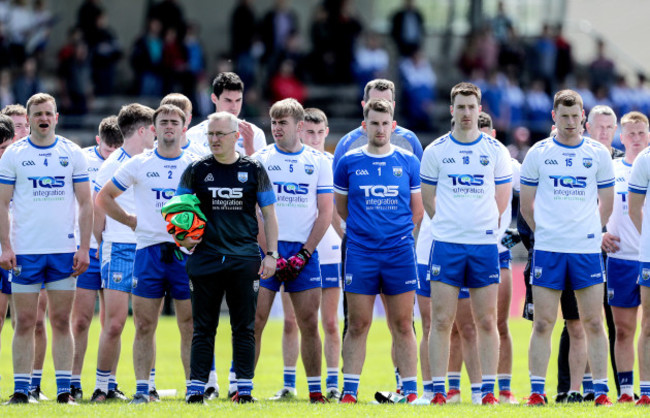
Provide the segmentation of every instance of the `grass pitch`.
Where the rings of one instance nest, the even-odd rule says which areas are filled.
[[[262,416],[267,417],[319,415],[336,416],[390,416],[396,414],[407,416],[433,415],[438,416],[456,414],[508,417],[513,416],[555,416],[560,415],[585,416],[648,416],[648,409],[628,405],[609,408],[596,408],[591,405],[555,405],[552,401],[547,408],[528,408],[522,405],[501,405],[494,407],[473,406],[469,398],[469,382],[464,372],[462,379],[463,404],[440,407],[397,405],[373,405],[374,393],[380,390],[394,390],[395,382],[390,357],[390,338],[384,319],[377,319],[370,332],[366,360],[360,386],[360,403],[356,405],[309,405],[306,379],[301,364],[298,365],[297,381],[298,397],[297,401],[278,403],[265,400],[282,387],[281,320],[270,320],[265,331],[261,357],[254,381],[254,396],[260,400],[257,404],[234,405],[224,398],[228,387],[227,377],[231,356],[230,331],[228,318],[224,317],[217,336],[216,351],[216,363],[222,397],[205,406],[184,404],[185,381],[179,355],[180,340],[174,317],[162,317],[158,328],[157,345],[156,383],[158,389],[177,389],[177,396],[155,404],[132,406],[122,403],[91,404],[87,402],[94,389],[99,322],[96,317],[90,330],[89,345],[82,377],[85,401],[76,407],[57,405],[55,401],[42,402],[38,405],[0,406],[0,417],[26,416],[53,416],[58,415],[110,417],[123,416],[210,416],[221,414],[228,416]],[[519,400],[528,394],[527,352],[531,323],[521,319],[512,319],[511,326],[514,344],[514,359],[512,389]],[[122,354],[117,376],[120,387],[129,397],[136,390],[132,364],[133,323],[129,317],[123,336]],[[0,399],[5,402],[13,390],[11,351],[12,330],[8,320],[1,335],[0,372]],[[555,397],[557,343],[561,328],[558,322],[555,331],[547,387],[549,401]],[[44,365],[42,391],[51,398],[55,398],[56,390],[51,355],[49,351]],[[610,396],[615,399],[615,389],[611,383]],[[415,325],[420,335],[420,323]]]

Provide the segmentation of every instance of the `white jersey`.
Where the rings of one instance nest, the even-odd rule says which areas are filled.
[[[105,160],[99,152],[97,145],[88,147],[82,149],[87,160],[88,166],[88,176],[91,187],[93,187],[96,176],[102,164]],[[75,234],[76,244],[80,245],[80,232],[78,222],[76,219],[75,224]],[[93,234],[91,232],[90,247],[92,249],[98,249],[98,244]],[[76,218],[77,220],[79,208],[77,204],[76,209]]]
[[[197,159],[193,154],[183,152],[180,156],[172,159],[161,157],[158,153],[156,148],[135,156],[128,161],[121,165],[111,180],[120,190],[125,191],[132,187],[134,192],[135,200],[135,213],[137,217],[137,225],[135,230],[136,240],[136,250],[164,242],[174,242],[173,237],[166,231],[166,223],[161,213],[161,207],[174,196],[182,174],[188,165]]]
[[[131,156],[120,147],[110,155],[100,169],[95,179],[94,185],[94,189],[97,193],[108,183],[109,183],[119,168],[125,163],[130,160]],[[104,230],[102,234],[103,242],[136,244],[136,237],[134,231],[129,227],[115,220],[109,216],[106,216]],[[123,210],[131,214],[135,213],[135,205],[134,188],[129,188],[116,198],[116,201]]]
[[[640,235],[629,216],[628,209],[628,183],[632,170],[632,165],[625,162],[624,158],[620,158],[613,161],[615,178],[615,194],[613,211],[608,221],[606,228],[609,233],[620,238],[620,243],[618,241],[619,251],[612,253],[608,253],[608,256],[620,259],[638,261],[639,257],[639,247]]]
[[[423,183],[436,186],[435,214],[431,223],[432,234],[435,241],[463,244],[496,244],[498,236],[499,211],[495,199],[495,185],[512,182],[512,171],[511,158],[506,148],[497,140],[483,133],[472,143],[462,143],[453,138],[452,134],[448,133],[436,140],[427,147],[423,155],[421,167],[421,178]]]
[[[198,141],[187,138],[187,143],[181,147],[184,152],[193,154],[197,157],[202,157],[211,153],[209,147],[207,143],[202,143]],[[153,149],[156,149],[158,145],[158,142],[157,138],[154,142]]]
[[[534,249],[555,252],[588,254],[601,252],[602,228],[598,205],[598,189],[614,186],[614,172],[609,150],[598,142],[585,137],[579,145],[570,147],[561,144],[552,137],[536,143],[528,152],[522,165],[521,174],[521,185],[537,187],[534,203],[535,238]]]
[[[75,204],[74,184],[81,183],[88,187],[88,173],[86,157],[80,147],[68,139],[58,136],[52,145],[45,147],[39,147],[33,144],[29,136],[9,146],[0,160],[0,183],[14,185],[13,199],[12,240],[15,254],[51,254],[76,252],[75,234]]]
[[[642,230],[639,247],[639,262],[650,262],[650,216],[646,215],[650,213],[650,199],[648,199],[647,194],[650,184],[650,148],[647,148],[638,155],[633,164],[632,171],[628,183],[628,192],[633,193],[642,194],[646,196],[643,208],[643,213]]]
[[[286,153],[279,150],[276,145],[272,144],[255,153],[253,157],[263,164],[273,185],[277,200],[275,206],[279,227],[279,241],[306,243],[318,214],[317,198],[320,193],[333,193],[333,177],[331,161],[322,153],[310,147],[304,146],[297,153]]]
[[[422,264],[428,266],[429,262],[431,247],[433,243],[433,232],[431,228],[431,219],[425,211],[422,219],[416,245],[416,250],[417,264]]]
[[[198,150],[203,149],[203,153],[199,155],[202,156],[209,155],[211,152],[208,143],[207,133],[208,125],[208,119],[189,129],[186,133],[186,138],[192,142],[196,142]],[[253,143],[254,151],[256,152],[267,146],[267,144],[264,132],[258,127],[251,123],[251,126],[254,133]],[[247,155],[243,145],[243,137],[240,135],[235,145],[235,150],[241,155]]]
[[[317,250],[319,254],[319,259],[321,264],[334,264],[341,263],[341,238],[331,224],[317,247]],[[331,153],[325,152],[325,156],[329,159],[330,165],[333,163],[333,156]]]
[[[512,193],[508,202],[508,204],[504,212],[501,216],[497,242],[498,252],[501,253],[509,250],[500,243],[505,234],[506,229],[509,227],[512,220],[512,202],[514,193],[519,193],[520,189],[520,176],[521,164],[515,159],[511,157],[512,169],[513,173],[512,180]]]

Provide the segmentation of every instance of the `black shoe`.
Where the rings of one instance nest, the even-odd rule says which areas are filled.
[[[228,399],[229,399],[233,400],[232,399],[237,393],[236,389],[235,391],[229,391],[228,394]]]
[[[64,393],[62,393],[57,396],[57,403],[61,404],[76,405],[78,405],[77,404],[74,398],[69,391]]]
[[[581,394],[578,392],[573,392],[569,394],[566,400],[566,403],[581,403],[583,402],[583,398]]]
[[[205,404],[205,399],[203,394],[194,394],[186,396],[186,403],[189,404]]]
[[[132,405],[149,403],[150,401],[150,397],[144,394],[138,393],[136,393],[133,397],[129,404],[134,404]]]
[[[583,401],[586,402],[594,402],[595,400],[595,393],[593,392],[592,392],[585,394],[583,397]]]
[[[38,402],[39,401],[45,401],[50,400],[42,393],[40,385],[35,387],[35,389],[29,391],[29,397]]]
[[[558,393],[555,399],[555,402],[558,403],[566,403],[568,398],[568,394],[565,392],[561,392],[559,393]]]
[[[115,389],[111,390],[108,391],[106,398],[108,400],[116,400],[127,401],[128,399],[123,392],[116,387]]]
[[[232,398],[232,402],[237,403],[243,404],[248,403],[253,403],[257,400],[250,395],[239,395],[239,393],[236,393]]]
[[[90,402],[93,403],[101,403],[106,401],[107,399],[107,394],[100,389],[96,389],[93,393]]]
[[[32,403],[30,398],[28,395],[21,392],[17,392],[10,396],[10,397],[9,401],[5,402],[4,405],[21,404],[23,404]]]
[[[213,400],[219,397],[219,391],[214,387],[209,387],[205,390],[204,394],[204,398],[207,400]]]
[[[73,396],[76,401],[78,401],[82,400],[83,396],[83,390],[80,388],[76,388],[78,387],[71,386],[70,391],[71,395]]]
[[[160,397],[156,389],[155,388],[149,391],[149,401],[152,402],[158,402],[160,401]]]

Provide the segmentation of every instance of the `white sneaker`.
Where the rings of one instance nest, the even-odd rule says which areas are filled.
[[[283,388],[274,395],[273,397],[269,398],[269,400],[274,401],[283,401],[295,399],[297,395],[297,390],[294,388]]]
[[[411,403],[411,405],[419,405],[417,406],[426,405],[430,405],[431,400],[432,398],[428,396],[425,396],[423,395]]]
[[[475,405],[481,405],[482,403],[482,393],[480,392],[476,393],[472,393],[472,403]]]

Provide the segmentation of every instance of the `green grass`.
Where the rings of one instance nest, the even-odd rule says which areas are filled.
[[[403,405],[371,405],[374,393],[379,390],[394,390],[395,385],[390,358],[390,339],[385,321],[378,319],[370,332],[367,355],[360,386],[360,405],[310,405],[307,400],[307,385],[302,366],[298,364],[297,383],[299,400],[289,403],[275,403],[263,400],[274,394],[282,386],[281,320],[270,320],[264,335],[262,354],[254,382],[254,395],[262,401],[255,404],[234,405],[223,398],[228,386],[227,377],[231,356],[230,331],[227,317],[222,323],[216,342],[217,366],[222,397],[206,406],[188,406],[183,401],[185,383],[179,355],[179,337],[174,318],[162,317],[158,334],[157,389],[177,389],[177,398],[164,399],[161,403],[137,406],[118,403],[94,405],[84,402],[77,407],[61,406],[51,401],[33,405],[0,407],[0,416],[51,416],[63,413],[67,415],[109,417],[136,415],[159,416],[212,416],[223,413],[229,416],[300,416],[311,415],[348,416],[352,414],[363,416],[388,416],[397,413],[403,416],[452,414],[494,416],[549,416],[554,415],[591,416],[595,415],[622,416],[647,416],[648,410],[628,405],[597,409],[590,405],[564,406],[552,404],[546,408],[528,408],[518,405],[501,405],[493,408],[472,406],[469,399],[469,382],[463,372],[463,404],[438,408]],[[514,345],[513,391],[518,398],[527,395],[529,388],[527,365],[527,351],[531,325],[525,320],[513,319],[511,323]],[[130,396],[135,389],[131,352],[131,344],[134,332],[132,320],[129,318],[124,334],[121,360],[117,375],[121,390]],[[2,350],[0,354],[0,398],[6,401],[13,389],[11,358],[11,327],[8,320],[2,335]],[[86,400],[94,389],[99,324],[95,319],[90,332],[89,346],[82,378]],[[555,396],[557,344],[560,330],[559,322],[556,327],[547,388],[550,400]],[[56,392],[51,356],[48,352],[44,368],[42,390],[53,399]],[[615,397],[615,389],[610,393]]]

